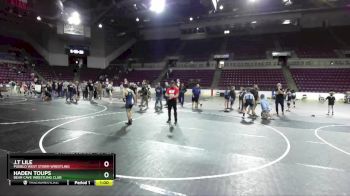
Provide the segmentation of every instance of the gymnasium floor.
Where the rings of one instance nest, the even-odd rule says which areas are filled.
[[[126,117],[122,102],[115,98],[111,104],[106,100],[91,104],[82,100],[78,105],[65,103],[62,99],[46,103],[37,100],[18,97],[12,97],[0,101],[0,165],[2,169],[0,180],[0,195],[175,195],[311,195],[337,195],[350,194],[350,105],[337,103],[335,107],[335,116],[326,116],[327,105],[316,102],[297,102],[297,107],[282,117],[275,116],[273,121],[263,121],[259,118],[242,120],[241,115],[235,110],[228,113],[223,112],[223,98],[211,98],[203,101],[203,108],[198,111],[192,111],[189,103],[179,110],[179,122],[177,126],[166,124],[167,113],[155,113],[153,107],[142,113],[135,107],[134,124],[130,127],[125,126]],[[45,186],[37,187],[9,187],[6,178],[6,156],[7,152],[113,152],[117,154],[117,179],[113,188],[97,187],[72,187],[60,186],[49,187]]]

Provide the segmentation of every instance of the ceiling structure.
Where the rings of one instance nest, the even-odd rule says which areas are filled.
[[[29,10],[25,15],[34,19],[41,13],[47,12],[42,17],[44,21],[51,24],[57,22],[57,20],[65,20],[71,12],[76,11],[81,15],[82,23],[93,27],[102,24],[110,27],[124,29],[131,28],[155,26],[161,26],[186,23],[193,21],[210,18],[245,15],[283,11],[319,9],[330,9],[346,7],[350,8],[350,4],[348,0],[166,0],[166,6],[164,12],[157,14],[149,10],[151,0],[59,0],[28,0]],[[0,0],[1,4],[1,17],[6,17],[14,13],[12,9],[3,5],[9,0]],[[213,5],[213,1],[217,2],[216,11]],[[57,14],[46,14],[50,10]],[[64,11],[59,11],[61,3]],[[43,5],[38,7],[37,5]],[[7,12],[11,12],[9,15]],[[44,8],[49,7],[49,9]]]
[[[128,28],[171,25],[176,24],[186,23],[190,21],[194,21],[211,17],[234,16],[284,11],[323,9],[332,9],[350,6],[349,1],[345,0],[166,0],[166,6],[163,13],[157,14],[149,10],[151,0],[69,0],[64,0],[64,7],[75,7],[83,13],[88,14],[87,21],[92,25],[101,24],[123,29]],[[214,8],[213,1],[217,1],[217,9]]]

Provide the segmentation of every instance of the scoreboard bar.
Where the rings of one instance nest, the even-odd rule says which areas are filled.
[[[50,186],[54,185],[77,186],[98,186],[102,187],[107,186],[112,186],[114,185],[114,181],[112,180],[105,180],[79,181],[69,181],[71,180],[63,181],[40,181],[42,182],[36,181],[29,181],[23,180],[25,181],[15,180],[13,181],[9,180],[9,185],[12,186],[31,186],[39,185],[41,186],[50,185]]]
[[[72,154],[60,153],[43,154],[25,153],[11,153],[7,155],[7,177],[9,181],[9,185],[57,185],[80,186],[113,186],[113,181],[115,178],[115,153],[96,153],[88,154],[76,153]]]

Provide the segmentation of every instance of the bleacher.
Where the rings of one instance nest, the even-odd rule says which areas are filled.
[[[13,81],[31,81],[32,79],[30,70],[29,70],[23,66],[25,65],[17,64],[10,64],[0,63],[0,81],[6,82]]]
[[[307,92],[328,92],[332,90],[338,92],[344,93],[346,91],[350,91],[350,69],[342,68],[333,68],[331,69],[291,69],[292,75],[300,91]]]
[[[102,71],[101,69],[89,68],[84,68],[80,70],[80,80],[83,81],[93,80],[93,81],[97,80],[98,77]]]
[[[71,67],[63,66],[51,66],[51,69],[53,72],[54,79],[61,80],[72,81],[74,78],[74,73],[72,68]]]
[[[275,88],[277,83],[281,83],[285,88],[286,86],[286,82],[283,73],[281,69],[235,69],[233,70],[222,70],[221,77],[219,83],[219,87],[234,86],[237,88],[244,87],[251,87],[255,84],[258,84],[260,89],[269,91]]]

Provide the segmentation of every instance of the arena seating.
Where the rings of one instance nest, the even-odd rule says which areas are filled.
[[[223,70],[221,74],[221,78],[219,82],[219,87],[223,88],[227,86],[233,85],[238,89],[241,87],[251,87],[255,84],[258,84],[260,89],[269,91],[276,87],[276,83],[280,83],[284,86],[286,86],[286,82],[283,73],[281,69],[237,69],[233,70]]]
[[[295,32],[279,34],[278,37],[280,43],[283,50],[294,50],[299,58],[336,58],[337,56],[333,50],[339,48],[335,41],[329,33],[325,30],[319,28],[317,29],[302,30],[301,32]]]
[[[51,80],[56,79],[53,71],[51,67],[52,66],[44,65],[38,65],[34,67],[35,71],[36,71],[43,77],[47,80]]]
[[[61,66],[52,66],[51,69],[53,71],[54,75],[54,79],[63,80],[72,81],[74,79],[74,75],[73,70],[71,67]]]
[[[83,81],[94,80],[92,81],[96,80],[102,71],[101,69],[88,68],[84,68],[80,70],[80,80]]]
[[[205,87],[210,87],[213,79],[214,73],[216,71],[212,70],[191,70],[185,69],[187,70],[173,70],[171,74],[170,75],[169,79],[165,79],[168,81],[179,79],[180,79],[180,81],[185,83],[186,84],[190,84],[196,81],[199,82],[200,86]]]
[[[1,63],[0,66],[0,81],[6,81],[4,82],[15,81],[31,81],[32,79],[30,70],[29,70],[23,66],[25,65],[15,64],[5,64]]]
[[[333,68],[331,69],[291,69],[291,72],[296,83],[300,91],[311,92],[328,92],[332,90],[336,92],[341,92],[350,91],[350,69],[338,68]]]

